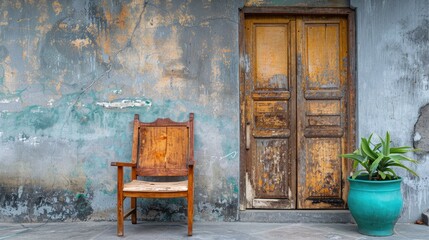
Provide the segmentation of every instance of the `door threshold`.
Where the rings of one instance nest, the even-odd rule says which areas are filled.
[[[239,211],[239,221],[244,222],[255,222],[278,223],[353,223],[352,217],[349,210],[264,210],[250,209],[248,210]]]

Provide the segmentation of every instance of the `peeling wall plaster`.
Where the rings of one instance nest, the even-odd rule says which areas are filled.
[[[343,0],[319,1],[279,1],[275,0],[259,1],[139,1],[135,0],[35,1],[0,1],[0,193],[0,221],[32,222],[49,220],[58,221],[95,219],[100,220],[115,219],[116,189],[116,170],[109,166],[110,161],[129,161],[131,149],[131,121],[137,112],[143,121],[152,121],[159,117],[167,117],[179,121],[185,120],[190,112],[195,112],[195,156],[197,163],[195,171],[195,220],[234,221],[238,219],[239,173],[239,128],[238,37],[239,21],[238,8],[244,6],[285,6],[346,7],[349,3]],[[428,62],[427,25],[429,9],[425,1],[373,1],[351,1],[357,12],[359,135],[390,130],[398,144],[410,144],[414,137],[413,128],[418,118],[419,109],[429,102],[427,70]],[[417,170],[423,178],[417,179],[406,176],[404,180],[405,206],[402,221],[414,221],[418,214],[428,208],[428,155],[417,156],[422,163]],[[186,214],[180,199],[156,201],[139,201],[139,210],[147,220],[182,221]]]
[[[124,99],[120,100],[116,100],[112,102],[98,102],[95,104],[106,108],[118,108],[123,109],[121,108],[136,107],[149,107],[151,106],[151,102],[147,100],[138,99],[132,100]]]
[[[419,116],[416,123],[414,129],[414,133],[413,142],[414,147],[420,149],[420,153],[425,153],[425,154],[429,153],[429,104],[428,104],[424,106],[419,110]],[[429,30],[428,33],[429,35]]]
[[[196,187],[201,195],[196,196],[196,202],[204,201],[206,205],[196,208],[196,218],[203,220],[236,220],[238,209],[238,156],[228,157],[229,161],[209,156],[224,156],[239,151],[238,132],[238,13],[239,1],[125,1],[97,0],[75,1],[28,1],[0,2],[0,112],[0,181],[2,186],[0,200],[0,221],[32,222],[49,220],[58,221],[98,219],[115,219],[116,191],[116,169],[109,166],[111,161],[129,161],[131,152],[131,124],[134,114],[138,113],[143,121],[153,121],[158,117],[168,117],[177,121],[184,121],[190,112],[195,112],[196,171]],[[171,200],[139,202],[140,210],[148,220],[182,220],[186,213],[181,200]],[[213,169],[204,169],[208,165],[214,165]]]

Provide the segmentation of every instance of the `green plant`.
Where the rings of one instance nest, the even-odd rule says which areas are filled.
[[[340,156],[353,160],[353,169],[354,173],[351,178],[355,179],[357,176],[368,175],[368,180],[391,180],[399,178],[393,168],[397,167],[405,169],[415,176],[419,176],[414,171],[401,162],[405,161],[417,163],[417,160],[408,157],[403,154],[418,150],[408,146],[392,147],[390,145],[390,135],[387,131],[385,139],[379,137],[380,142],[375,144],[372,141],[373,133],[367,138],[361,138],[360,147],[352,153],[344,154]],[[362,169],[357,169],[358,165],[362,166]]]

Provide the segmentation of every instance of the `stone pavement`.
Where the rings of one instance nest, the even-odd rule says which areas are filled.
[[[356,225],[352,224],[339,224],[331,223],[327,224],[315,223],[272,223],[228,222],[196,222],[194,225],[194,235],[189,239],[228,240],[247,240],[304,239],[357,239],[361,240],[368,239],[391,239],[395,240],[412,239],[429,239],[429,227],[425,225],[421,225],[398,223],[396,226],[394,235],[387,237],[371,237],[359,234]],[[166,239],[188,239],[186,235],[187,231],[187,227],[185,223],[165,223],[143,222],[133,225],[128,221],[125,222],[125,236],[120,238],[116,236],[116,222],[90,222],[43,223],[22,224],[10,223],[0,223],[0,240],[7,239],[45,239],[49,240],[68,239],[143,239],[159,240]]]

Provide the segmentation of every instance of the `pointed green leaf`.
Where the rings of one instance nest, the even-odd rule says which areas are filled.
[[[385,143],[384,139],[379,136],[378,136],[381,142],[380,145],[381,143],[383,155],[384,153],[385,155],[384,151],[385,147]]]
[[[390,149],[390,153],[405,153],[409,152],[418,151],[417,149],[413,149],[412,147],[408,146],[402,146],[400,147],[391,147]]]
[[[361,165],[368,171],[369,174],[370,170],[370,162],[368,156],[367,157],[366,155],[365,160]]]
[[[373,152],[369,146],[369,142],[364,138],[362,138],[362,142],[361,143],[362,149],[365,153],[367,155],[373,159],[376,159],[377,157],[377,155]]]
[[[385,144],[383,148],[383,154],[386,155],[390,154],[390,135],[388,131],[387,130],[386,135]]]
[[[342,154],[340,155],[341,157],[353,159],[353,160],[364,161],[364,157],[354,153],[350,154]]]
[[[352,169],[355,170],[358,166],[360,162],[358,161],[353,161],[353,164]]]
[[[394,166],[406,169],[408,171],[414,175],[414,176],[418,176],[418,174],[411,169],[404,165],[399,162],[397,162],[391,165]]]
[[[359,175],[361,174],[359,173],[366,172],[365,170],[361,169],[362,170],[355,171],[353,175],[352,174],[352,179],[354,179]]]
[[[382,177],[380,178],[385,179],[386,178],[386,174],[382,171],[378,171],[378,174]]]
[[[392,173],[390,174],[396,175],[396,174],[391,168],[387,168],[383,171],[388,172]]]
[[[376,171],[376,170],[378,167],[380,162],[383,158],[384,157],[381,153],[377,158],[371,165],[370,169],[371,173]]]
[[[407,161],[415,163],[418,163],[418,161],[414,159],[412,159],[404,155],[400,154],[390,154],[388,157],[395,160],[403,161]]]
[[[385,171],[386,172],[391,173],[388,175],[391,175],[395,177],[396,179],[397,176],[395,172],[391,169],[390,168],[386,168]]]

